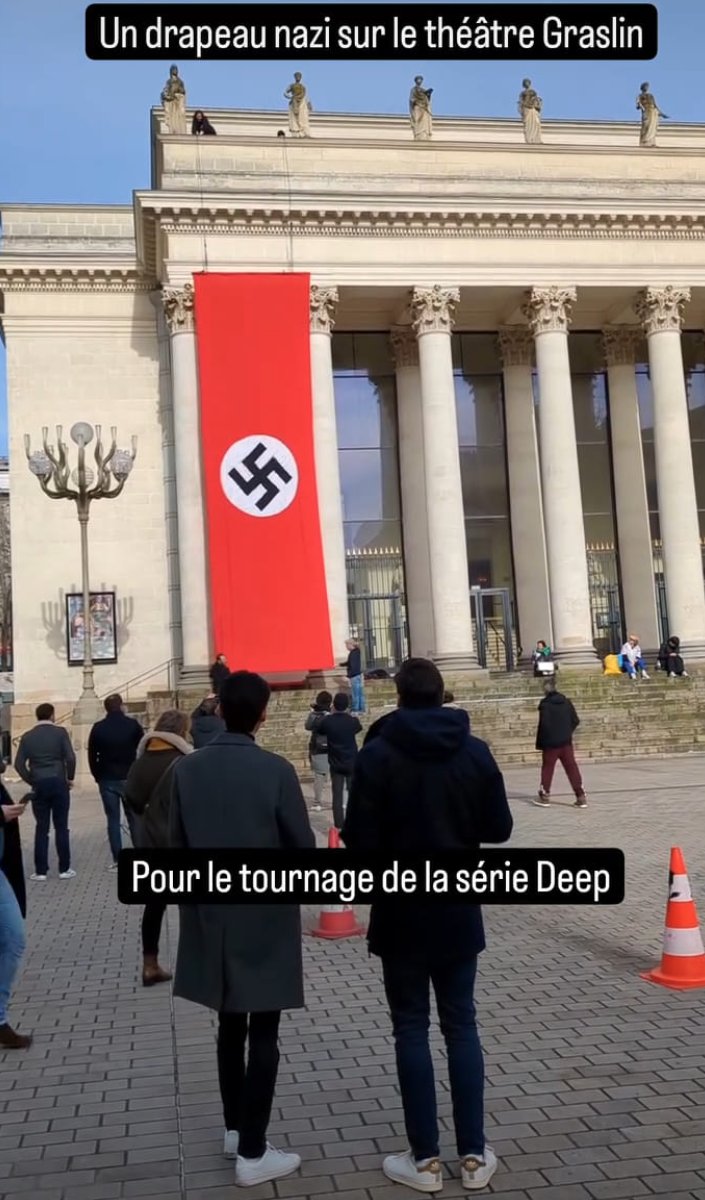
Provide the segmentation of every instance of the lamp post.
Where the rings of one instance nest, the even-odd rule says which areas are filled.
[[[79,422],[70,429],[70,437],[78,447],[78,465],[72,472],[68,460],[68,447],[62,438],[62,426],[56,427],[56,449],[48,443],[48,427],[42,428],[42,449],[32,452],[28,434],[24,440],[29,469],[38,480],[45,495],[54,500],[67,499],[75,502],[80,527],[83,601],[84,653],[82,692],[73,717],[77,724],[86,724],[100,717],[100,704],[95,690],[90,611],[90,586],[88,540],[88,527],[91,501],[116,498],[122,491],[133,466],[137,450],[137,439],[133,436],[131,451],[118,449],[116,440],[117,430],[111,427],[111,443],[107,451],[103,445],[100,424],[94,428],[86,422]],[[94,455],[96,470],[86,466],[86,449],[96,437]]]

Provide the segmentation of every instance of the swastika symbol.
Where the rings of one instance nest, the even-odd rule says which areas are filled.
[[[228,449],[221,463],[221,484],[228,501],[247,515],[259,517],[269,517],[277,515],[289,507],[296,495],[298,487],[298,468],[293,455],[287,446],[276,438],[266,435],[253,435],[237,442]]]

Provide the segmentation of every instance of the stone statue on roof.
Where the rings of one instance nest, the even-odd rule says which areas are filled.
[[[410,120],[414,139],[419,140],[429,140],[432,136],[432,121],[431,100],[433,89],[423,89],[423,77],[417,76],[410,94],[409,103]]]
[[[161,99],[164,109],[168,134],[183,135],[187,134],[186,117],[186,91],[184,83],[180,76],[177,65],[171,65],[169,77],[161,94]]]
[[[307,90],[302,81],[302,74],[298,71],[294,76],[294,80],[285,91],[284,97],[289,100],[289,129],[292,136],[301,137],[310,137],[310,126],[309,119],[312,107],[307,95]]]
[[[518,105],[519,113],[522,120],[525,140],[526,144],[541,144],[542,140],[541,123],[542,101],[536,91],[532,88],[530,79],[524,79],[522,85],[523,89],[519,96]]]

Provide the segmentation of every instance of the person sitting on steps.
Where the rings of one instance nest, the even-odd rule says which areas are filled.
[[[621,668],[623,672],[628,674],[632,681],[636,681],[639,675],[646,681],[650,678],[646,670],[647,664],[643,656],[638,635],[630,634],[621,651]]]
[[[668,674],[669,678],[682,677],[688,677],[683,658],[680,652],[680,638],[671,635],[662,645],[659,652],[658,660],[660,668]]]

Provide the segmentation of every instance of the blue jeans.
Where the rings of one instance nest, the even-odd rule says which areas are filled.
[[[477,957],[452,962],[415,960],[394,957],[383,959],[384,984],[391,1015],[395,1043],[397,1070],[409,1145],[416,1161],[438,1157],[439,1137],[434,1072],[429,1043],[430,1007],[430,984],[434,987],[441,1031],[446,1044],[457,1148],[459,1157],[484,1154],[484,1061],[476,1023],[473,993],[477,967]]]
[[[121,822],[121,804],[124,804],[125,789],[126,785],[125,781],[117,781],[108,780],[98,783],[99,790],[107,821],[107,831],[110,848],[114,861],[117,862],[118,856],[122,849]]]
[[[25,949],[25,932],[24,923],[19,906],[13,890],[3,871],[0,869],[0,1025],[7,1024],[7,1009],[15,981]]]
[[[631,677],[637,674],[637,671],[645,671],[647,668],[647,662],[642,658],[637,659],[633,665],[628,658],[624,657],[622,659],[622,671],[627,673]]]
[[[364,713],[366,709],[363,679],[363,675],[353,677],[350,681],[351,687],[351,708],[353,713]]]
[[[34,856],[36,873],[45,876],[48,872],[48,850],[50,825],[53,821],[55,844],[60,873],[69,870],[71,865],[70,844],[68,820],[70,803],[70,794],[67,782],[57,777],[37,782],[33,787],[33,796],[32,807],[36,822]]]

